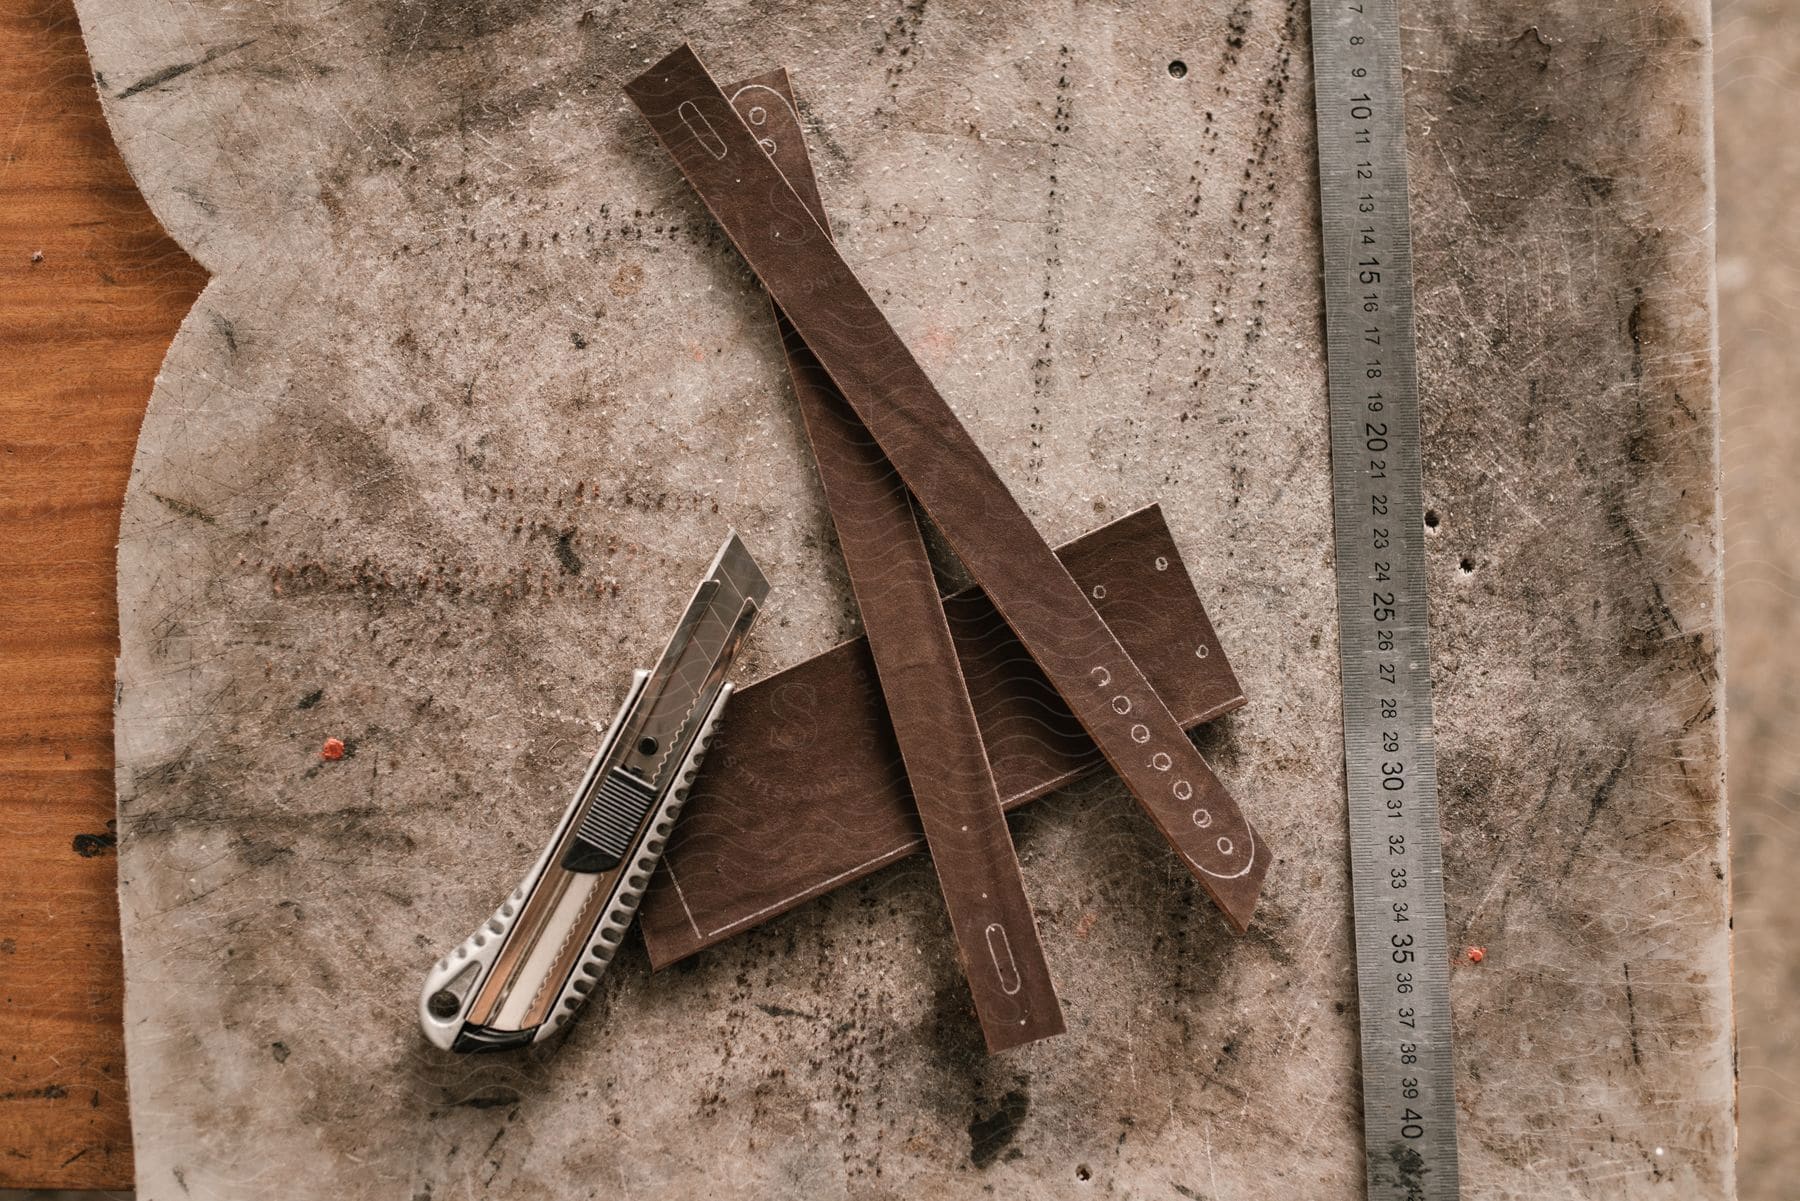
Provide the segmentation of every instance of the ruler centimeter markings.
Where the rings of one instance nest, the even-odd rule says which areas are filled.
[[[1311,14],[1323,235],[1323,282],[1327,323],[1331,445],[1346,767],[1355,918],[1368,1196],[1376,1201],[1445,1201],[1459,1196],[1449,985],[1431,691],[1408,191],[1397,0],[1314,0]]]

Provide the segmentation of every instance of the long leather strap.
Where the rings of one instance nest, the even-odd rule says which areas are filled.
[[[1175,719],[1044,540],[815,220],[689,47],[684,45],[627,85],[626,92],[931,518],[1143,808],[1236,930],[1247,929],[1271,856]]]
[[[772,306],[798,401],[903,762],[948,912],[960,960],[990,1053],[1061,1033],[1066,1027],[923,538],[905,487],[778,306]],[[828,228],[786,71],[778,69],[731,87],[731,101],[823,227]]]
[[[857,638],[736,692],[638,913],[653,968],[661,969],[867,876],[926,847],[866,640]],[[1246,700],[1158,508],[1153,506],[1128,515],[1057,549],[1058,556],[1083,589],[1096,594],[1099,612],[1187,729],[1241,707]],[[1002,804],[1011,811],[1102,765],[1105,761],[984,594],[971,588],[943,602]]]

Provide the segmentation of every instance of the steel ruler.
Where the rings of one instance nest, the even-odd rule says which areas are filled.
[[[1311,16],[1323,229],[1323,279],[1327,324],[1332,469],[1346,767],[1355,918],[1368,1196],[1379,1201],[1441,1201],[1459,1196],[1449,989],[1429,656],[1420,442],[1399,23],[1396,0],[1313,0]]]

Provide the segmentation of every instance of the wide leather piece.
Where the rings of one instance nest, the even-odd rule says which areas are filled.
[[[867,641],[860,638],[749,686],[735,695],[638,916],[653,966],[660,969],[926,847]],[[1059,560],[1096,602],[1098,611],[1186,728],[1241,707],[1246,701],[1158,508],[1150,505],[1057,549]],[[969,588],[943,603],[1003,807],[1012,810],[1103,764],[1105,760],[982,591]]]

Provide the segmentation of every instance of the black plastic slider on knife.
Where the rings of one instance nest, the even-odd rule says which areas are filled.
[[[791,186],[689,47],[683,45],[626,86],[626,92],[917,499],[1137,800],[1236,930],[1247,929],[1271,858],[1267,848],[946,403]]]

